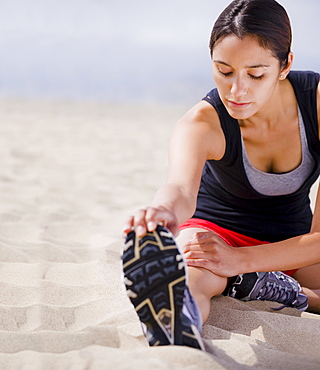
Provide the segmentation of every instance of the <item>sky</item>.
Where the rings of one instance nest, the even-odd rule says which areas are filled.
[[[113,102],[137,102],[187,104],[196,102],[214,87],[211,71],[211,63],[208,46],[209,35],[214,21],[230,1],[222,0],[163,0],[159,2],[136,0],[0,0],[0,95],[18,97],[39,97],[63,99],[98,100]],[[294,69],[308,69],[320,71],[320,27],[318,23],[320,4],[318,0],[283,0],[279,2],[288,10],[293,29],[293,51],[295,55]]]

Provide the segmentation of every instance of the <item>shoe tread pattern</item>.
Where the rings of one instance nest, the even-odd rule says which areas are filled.
[[[158,226],[157,230],[151,233],[147,233],[143,238],[138,238],[134,232],[129,233],[126,240],[122,257],[124,271],[124,275],[127,293],[136,310],[141,322],[145,324],[147,329],[146,336],[151,346],[175,344],[180,345],[186,345],[198,348],[200,347],[189,319],[181,314],[183,303],[186,284],[185,278],[186,274],[184,262],[170,232],[162,226]]]

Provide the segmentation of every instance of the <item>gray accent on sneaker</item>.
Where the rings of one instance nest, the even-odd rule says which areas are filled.
[[[203,322],[202,320],[202,316],[198,307],[198,306],[195,301],[190,292],[188,287],[186,286],[184,293],[184,303],[182,309],[182,313],[189,318],[192,323],[197,326],[196,327],[201,335]]]
[[[139,317],[145,335],[150,346],[171,345],[183,345],[205,350],[200,333],[201,327],[197,307],[186,285],[186,265],[171,233],[164,227],[158,226],[156,230],[148,233],[140,239],[133,230],[127,235],[123,249],[122,259],[123,265],[123,279],[127,290],[127,294]],[[195,322],[192,317],[196,317]]]
[[[280,271],[275,271],[271,272],[263,272],[243,274],[239,275],[236,280],[228,289],[226,295],[232,297],[237,298],[243,301],[258,300],[274,301],[283,304],[281,308],[276,308],[276,310],[286,307],[293,307],[298,309],[301,311],[305,311],[308,307],[308,301],[307,296],[301,293],[301,287],[296,280]],[[245,292],[245,288],[249,285],[248,279],[257,279],[254,281],[250,281],[253,287],[249,292]]]

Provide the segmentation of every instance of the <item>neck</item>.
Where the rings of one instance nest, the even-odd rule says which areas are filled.
[[[247,119],[243,120],[239,120],[240,127],[251,127],[258,126],[266,129],[271,130],[278,126],[279,122],[284,123],[290,117],[297,114],[297,108],[295,104],[292,104],[295,98],[294,92],[291,84],[288,80],[284,80],[279,82],[273,94],[267,104],[255,114],[251,117]]]

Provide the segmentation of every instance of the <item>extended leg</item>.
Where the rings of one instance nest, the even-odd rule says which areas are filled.
[[[204,323],[207,319],[209,314],[210,306],[210,301],[212,297],[219,295],[225,290],[227,283],[227,278],[215,275],[210,271],[205,269],[192,267],[188,267],[187,284],[200,310],[202,317]],[[192,238],[196,232],[207,232],[207,230],[199,228],[189,228],[181,231],[177,241],[178,246],[182,246],[189,242]]]
[[[134,231],[128,234],[124,246],[122,258],[123,263],[124,281],[128,296],[133,304],[141,322],[146,338],[151,346],[167,345],[171,344],[191,346],[200,349],[205,349],[200,335],[202,322],[199,310],[186,284],[186,268],[183,257],[174,241],[171,233],[163,227],[159,226],[154,232],[149,232],[142,238],[137,237]]]

